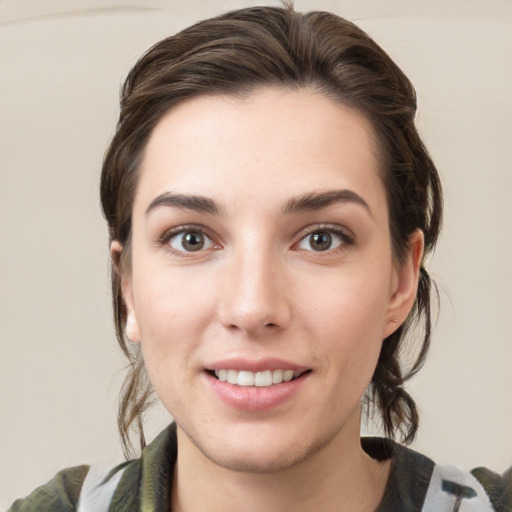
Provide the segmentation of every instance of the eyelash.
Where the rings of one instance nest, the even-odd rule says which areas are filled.
[[[354,236],[350,234],[344,229],[336,225],[326,224],[322,224],[308,227],[302,230],[301,236],[298,242],[294,243],[292,247],[294,249],[299,248],[299,245],[313,235],[321,233],[327,233],[338,238],[340,242],[338,246],[324,250],[316,251],[313,249],[303,249],[307,252],[320,253],[333,253],[347,248],[355,244]],[[205,249],[220,249],[221,245],[214,242],[213,238],[203,226],[199,225],[183,225],[166,231],[158,241],[159,246],[166,246],[172,252],[181,256],[192,256],[195,252],[200,253],[205,251],[202,246],[196,251],[192,251],[180,250],[172,247],[170,242],[179,235],[189,233],[196,233],[200,234],[208,240],[210,245]]]
[[[298,242],[293,247],[298,247],[303,242],[313,235],[320,233],[327,233],[338,238],[340,242],[338,246],[321,251],[315,251],[314,249],[306,250],[307,252],[320,253],[327,253],[331,254],[345,249],[355,244],[355,237],[349,233],[344,229],[337,225],[327,224],[322,224],[306,228],[303,230],[303,234]]]
[[[165,232],[161,238],[157,241],[160,246],[166,246],[172,252],[181,256],[189,256],[194,255],[195,252],[199,253],[204,251],[203,246],[196,251],[189,251],[176,249],[171,246],[171,241],[180,234],[193,233],[201,234],[212,245],[206,248],[211,249],[209,248],[217,249],[221,247],[221,246],[213,241],[213,238],[205,228],[199,225],[184,225],[171,229]]]

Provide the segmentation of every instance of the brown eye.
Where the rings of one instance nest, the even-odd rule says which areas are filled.
[[[303,237],[299,243],[298,248],[308,251],[314,251],[318,252],[332,250],[342,245],[345,241],[343,234],[333,230],[317,230]]]
[[[200,231],[191,230],[178,233],[176,235],[172,236],[169,242],[170,246],[175,250],[179,252],[195,252],[213,247],[213,243],[210,238]]]
[[[318,232],[310,235],[309,243],[312,249],[318,251],[322,251],[327,250],[331,247],[332,241],[332,237],[330,233],[326,232]]]

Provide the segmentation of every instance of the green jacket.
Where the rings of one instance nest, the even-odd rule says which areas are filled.
[[[17,500],[7,512],[170,512],[170,485],[177,454],[176,429],[173,423],[144,449],[140,458],[122,464],[108,471],[99,471],[88,466],[80,466],[59,472],[51,481],[37,489],[25,499]],[[479,468],[466,473],[453,466],[439,466],[423,455],[385,439],[377,438],[362,438],[362,445],[365,451],[374,458],[381,460],[391,457],[391,469],[383,500],[376,512],[494,512],[512,512],[512,467],[502,477],[484,468]]]

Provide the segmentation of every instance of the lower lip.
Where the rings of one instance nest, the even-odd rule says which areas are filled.
[[[275,408],[292,399],[298,392],[310,373],[304,373],[299,377],[291,381],[278,384],[266,387],[246,386],[233,385],[219,380],[212,376],[207,374],[208,383],[219,398],[229,406],[242,411],[253,412],[267,411]]]

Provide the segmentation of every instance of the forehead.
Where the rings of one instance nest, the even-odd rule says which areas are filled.
[[[167,191],[190,193],[198,192],[221,199],[233,190],[240,198],[265,197],[270,192],[281,191],[283,196],[305,193],[313,189],[354,188],[371,193],[383,193],[378,171],[373,131],[367,119],[357,111],[334,101],[322,94],[308,90],[292,90],[273,88],[261,88],[243,98],[225,95],[201,96],[182,102],[166,114],[153,130],[144,153],[136,200],[150,201],[157,195]]]

